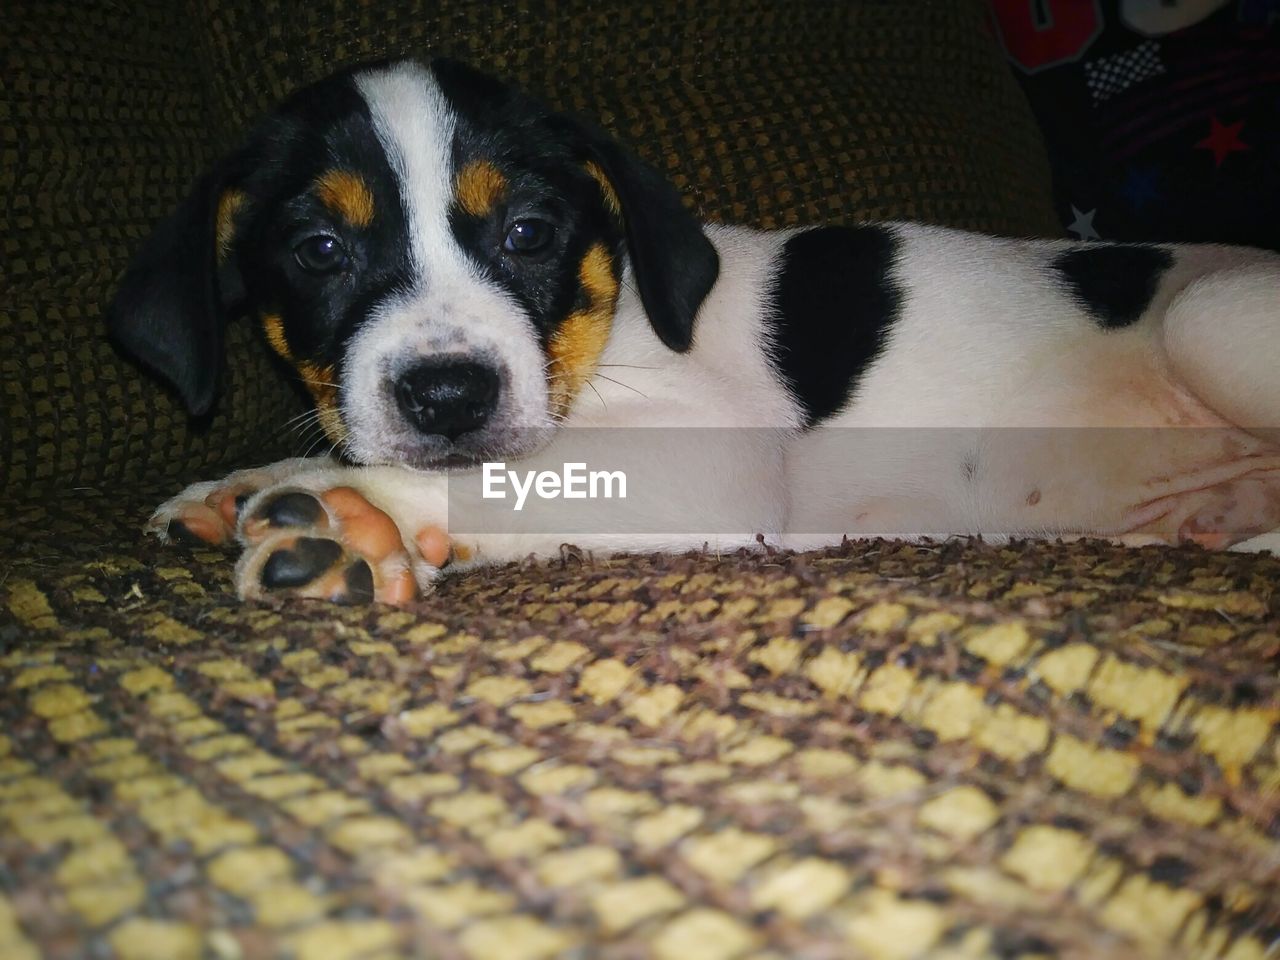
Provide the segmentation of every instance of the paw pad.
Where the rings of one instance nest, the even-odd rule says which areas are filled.
[[[375,584],[372,569],[364,559],[358,559],[347,568],[344,574],[344,580],[346,588],[344,602],[355,604],[364,604],[372,602],[375,598]]]
[[[258,580],[263,590],[291,592],[298,596],[326,599],[337,603],[364,604],[372,602],[377,594],[374,572],[369,563],[362,557],[353,558],[339,541],[313,537],[299,537],[293,541],[276,542],[258,574]]]
[[[431,569],[442,567],[449,558],[449,540],[444,531],[433,528],[435,536],[427,538],[428,551],[413,554],[422,549],[419,537],[406,541],[393,517],[352,486],[336,486],[318,491],[289,486],[271,490],[254,500],[242,520],[239,533],[246,550],[237,570],[237,585],[243,597],[262,597],[268,595],[319,599],[348,604],[364,604],[377,601],[398,605],[410,603],[420,595],[419,575],[426,579]]]
[[[311,582],[334,566],[342,557],[344,552],[340,544],[332,540],[301,537],[290,547],[283,547],[272,552],[263,566],[260,579],[263,586],[272,589],[301,587]]]
[[[323,505],[311,494],[298,491],[281,493],[266,503],[259,514],[271,527],[308,527],[321,525],[326,515]]]
[[[181,520],[176,518],[169,521],[165,529],[165,535],[169,540],[186,545],[193,546],[209,545],[209,537],[203,537],[195,533],[188,524]]]

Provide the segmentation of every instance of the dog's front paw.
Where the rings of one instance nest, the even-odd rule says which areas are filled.
[[[417,530],[402,530],[396,520],[352,486],[336,486],[318,490],[281,486],[266,490],[248,500],[240,517],[239,534],[246,547],[236,569],[236,585],[243,598],[295,596],[355,604],[377,601],[403,606],[429,587],[450,558],[450,540],[441,528],[429,525]]]

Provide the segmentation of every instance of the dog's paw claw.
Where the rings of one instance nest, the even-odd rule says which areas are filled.
[[[271,473],[265,469],[238,472],[221,481],[196,483],[189,486],[178,495],[161,505],[150,519],[146,527],[147,531],[163,540],[200,545],[224,545],[232,542],[242,510],[257,491],[271,481]]]
[[[201,546],[207,543],[206,538],[199,536],[191,529],[189,525],[180,519],[174,518],[169,521],[163,531],[163,537],[173,542],[193,546]]]
[[[167,505],[152,518],[147,527],[148,532],[157,536],[162,540],[192,546],[223,545],[230,540],[231,530],[223,521],[215,509],[200,501],[193,501]]]

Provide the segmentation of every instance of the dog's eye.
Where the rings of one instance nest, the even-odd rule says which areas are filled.
[[[317,235],[303,241],[294,248],[295,260],[301,268],[310,273],[321,274],[334,272],[347,266],[347,255],[345,249],[337,239],[328,235]]]
[[[555,227],[546,220],[530,219],[515,220],[509,228],[504,243],[504,248],[507,252],[525,255],[534,254],[542,251],[550,244],[555,235]]]

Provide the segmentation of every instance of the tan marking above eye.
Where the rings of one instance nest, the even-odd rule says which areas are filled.
[[[479,217],[487,216],[505,196],[507,185],[507,178],[488,160],[471,161],[459,171],[455,181],[455,195],[460,206],[468,214]]]
[[[368,227],[376,214],[373,196],[365,181],[357,174],[344,170],[335,169],[326,172],[316,180],[314,189],[317,197],[330,211],[339,216],[348,224],[357,228]]]
[[[592,178],[597,181],[603,195],[606,206],[615,216],[621,218],[623,214],[621,203],[614,187],[602,168],[593,161],[587,161],[584,168]]]
[[[237,189],[228,189],[220,195],[217,207],[215,221],[215,245],[217,262],[222,263],[229,253],[234,236],[235,218],[244,205],[247,198],[243,192]]]

